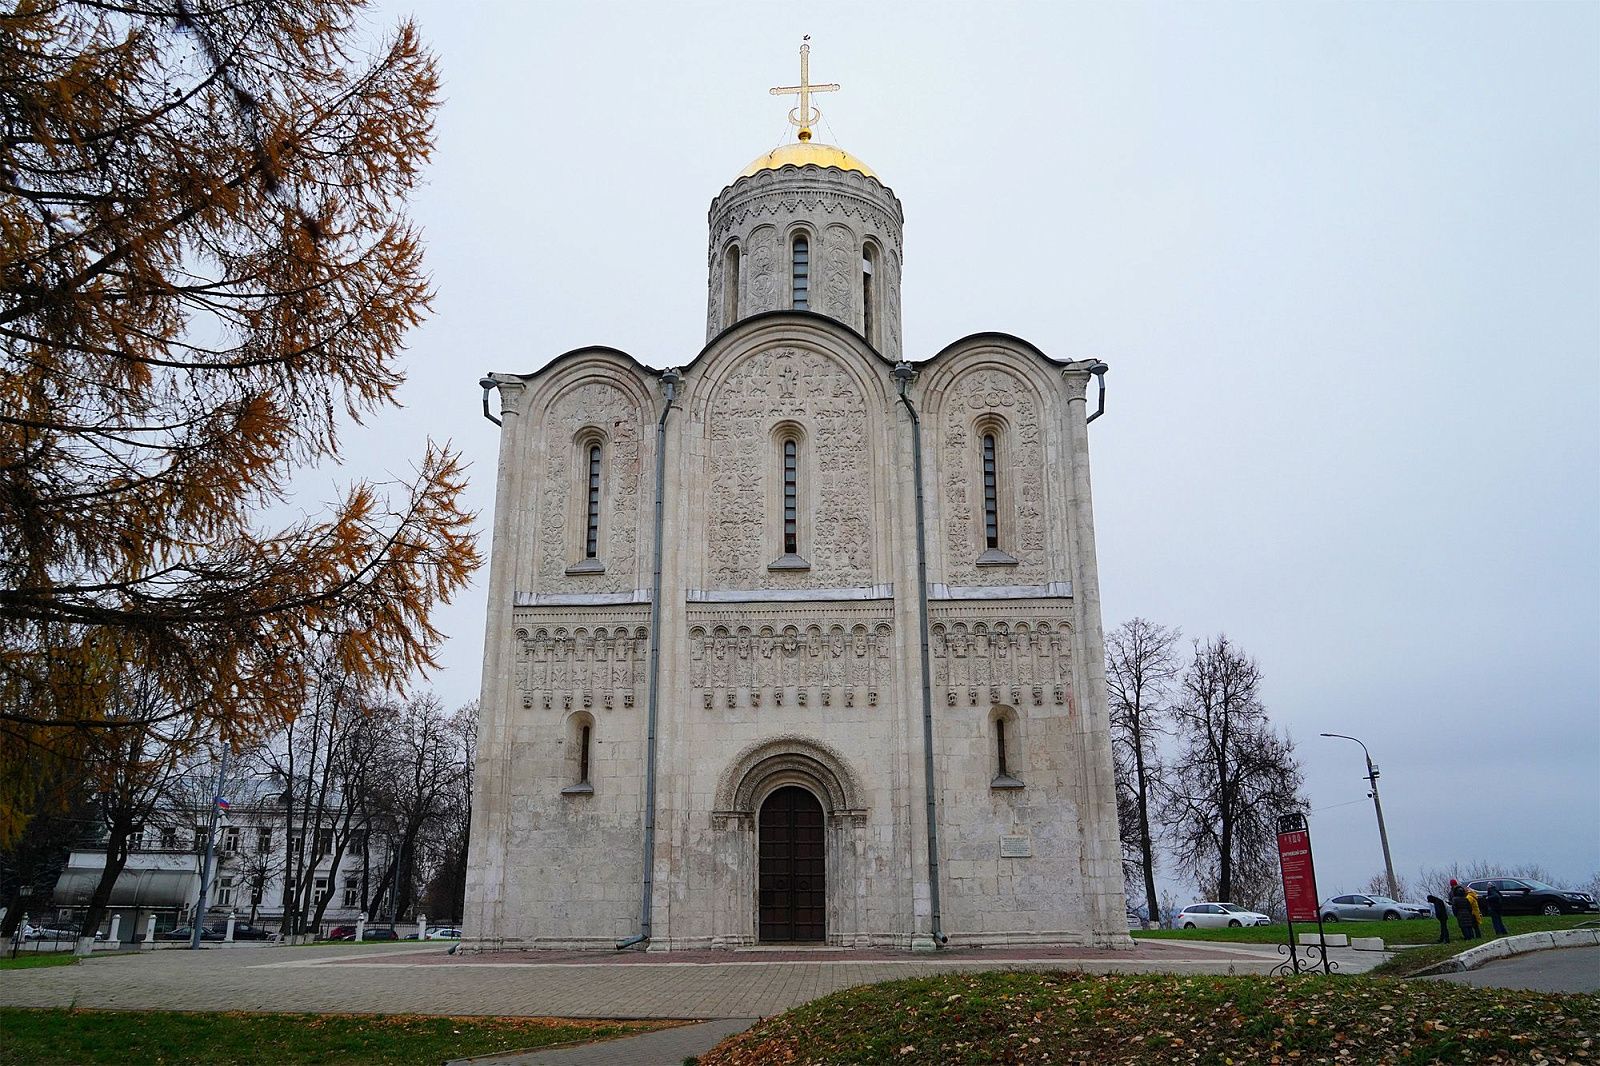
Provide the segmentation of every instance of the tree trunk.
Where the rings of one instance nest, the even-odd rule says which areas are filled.
[[[384,891],[389,885],[395,874],[397,856],[392,858],[385,865],[383,872],[372,891],[371,896],[367,898],[365,909],[371,919],[376,921],[378,914],[378,904]]]
[[[412,907],[412,869],[414,857],[416,831],[409,829],[402,840],[396,864],[395,904],[394,913],[396,921],[406,915]]]
[[[1140,741],[1135,751],[1138,823],[1142,864],[1146,893],[1147,919],[1159,923],[1161,918],[1153,866],[1153,845],[1148,808],[1148,786],[1142,748],[1142,742],[1136,733],[1135,739]]]
[[[1231,821],[1229,813],[1225,810],[1222,816],[1218,841],[1219,853],[1218,902],[1231,902],[1232,886],[1232,844]]]
[[[337,843],[331,859],[328,876],[328,892],[320,898],[314,900],[315,910],[307,927],[319,930],[326,910],[334,893],[340,890],[337,884],[337,874],[344,851],[344,844],[342,840]]]
[[[105,913],[114,884],[125,867],[129,855],[132,832],[131,820],[114,818],[109,827],[110,833],[106,848],[104,869],[91,898],[80,934],[93,938]]]

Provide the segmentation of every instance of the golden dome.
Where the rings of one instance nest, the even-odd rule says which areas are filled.
[[[806,140],[788,144],[760,156],[752,162],[740,173],[739,177],[751,176],[763,170],[774,170],[786,165],[831,167],[858,172],[869,177],[877,177],[873,170],[856,157],[838,147]]]

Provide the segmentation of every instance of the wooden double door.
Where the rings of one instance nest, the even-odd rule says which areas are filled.
[[[758,890],[759,940],[763,942],[821,941],[825,939],[826,876],[825,863],[825,821],[821,804],[809,790],[789,785],[773,792],[762,806],[759,818]]]

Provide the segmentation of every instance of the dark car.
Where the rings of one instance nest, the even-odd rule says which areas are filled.
[[[380,941],[392,941],[400,939],[395,929],[369,926],[364,929],[362,938],[363,942]],[[328,939],[333,940],[350,942],[355,940],[356,926],[339,926],[330,931]]]
[[[234,928],[234,937],[235,941],[244,940],[268,940],[273,934],[266,929],[261,927],[242,922],[236,922]],[[219,927],[213,927],[225,933],[226,925]]]
[[[1486,910],[1486,892],[1491,885],[1497,885],[1502,893],[1501,910],[1503,914],[1540,914],[1549,916],[1600,911],[1600,904],[1588,893],[1561,889],[1543,882],[1526,878],[1503,877],[1469,881],[1466,885],[1480,897],[1480,907]]]
[[[157,939],[172,941],[191,941],[193,932],[192,927],[177,927],[158,934]],[[215,928],[203,928],[201,934],[202,942],[219,942],[224,940],[224,930]]]

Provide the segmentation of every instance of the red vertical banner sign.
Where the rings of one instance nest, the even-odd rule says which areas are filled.
[[[1319,897],[1316,886],[1309,830],[1303,814],[1291,814],[1280,818],[1277,838],[1280,867],[1289,922],[1314,922],[1318,920]]]

